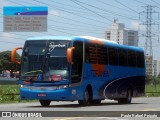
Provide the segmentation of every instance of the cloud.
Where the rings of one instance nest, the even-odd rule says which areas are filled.
[[[6,32],[1,32],[1,36],[8,37],[9,38],[16,37],[16,35],[15,34],[11,34]]]
[[[1,38],[0,43],[0,53],[1,51],[12,50],[14,48],[21,46],[23,46],[24,42],[25,41],[21,41],[24,40],[19,38],[21,37],[17,37],[19,36],[13,33],[1,32],[0,33]]]
[[[49,15],[61,16],[59,15],[61,14],[57,11],[51,9],[50,11],[49,9]]]
[[[132,29],[141,31],[145,31],[145,26],[139,23],[139,21],[131,21],[131,25]]]
[[[139,22],[137,21],[131,21],[131,27],[134,29],[138,30],[140,25],[139,26]]]

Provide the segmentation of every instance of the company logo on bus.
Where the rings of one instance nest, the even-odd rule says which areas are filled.
[[[49,52],[52,52],[56,47],[59,48],[66,47],[66,45],[64,44],[54,44],[54,42],[51,42],[49,45]]]

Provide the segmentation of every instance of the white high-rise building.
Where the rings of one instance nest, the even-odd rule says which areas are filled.
[[[154,76],[157,77],[160,73],[160,61],[156,60],[154,60]]]
[[[117,19],[116,21],[115,19],[111,26],[109,30],[105,32],[105,39],[114,41],[120,44],[122,44],[132,46],[138,46],[138,31],[133,30],[129,30],[125,29],[125,25],[122,23],[117,23]]]

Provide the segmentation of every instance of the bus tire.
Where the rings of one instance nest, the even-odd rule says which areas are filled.
[[[127,91],[127,98],[125,98],[125,102],[126,104],[130,104],[132,100],[132,89],[130,87]]]
[[[50,105],[51,101],[49,100],[39,100],[41,105],[44,107],[48,107]]]
[[[118,103],[121,104],[130,104],[132,99],[132,89],[130,88],[128,89],[127,90],[127,94],[126,98],[122,98],[118,99]]]
[[[122,98],[118,99],[118,104],[124,104],[125,102],[124,103],[125,99],[126,98]]]
[[[100,104],[101,102],[101,100],[92,100],[91,99],[90,104]]]
[[[84,100],[80,100],[78,101],[79,105],[84,106],[89,105],[90,97],[90,95],[88,89],[86,89],[85,92],[84,96]]]

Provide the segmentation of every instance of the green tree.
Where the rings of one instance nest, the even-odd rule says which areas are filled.
[[[4,70],[10,70],[11,72],[11,76],[14,71],[19,71],[20,69],[20,65],[16,64],[11,62],[11,51],[2,51],[4,52],[0,52],[0,72],[2,72]],[[20,55],[18,54],[15,56],[19,59],[20,59]]]

